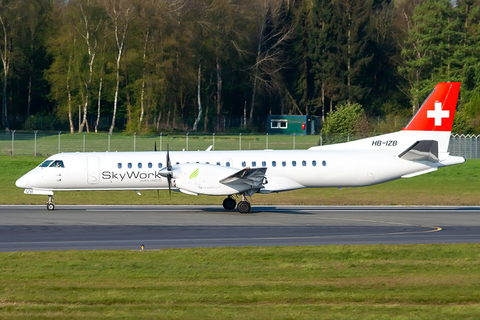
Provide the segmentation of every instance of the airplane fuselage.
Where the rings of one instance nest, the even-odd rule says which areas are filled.
[[[169,152],[173,165],[182,164],[208,164],[212,166],[229,167],[239,169],[245,168],[266,167],[266,183],[260,192],[265,193],[312,187],[355,187],[372,185],[400,178],[404,175],[429,169],[432,167],[420,162],[406,161],[389,152],[383,150],[366,152],[361,150],[352,151],[332,150],[261,150],[259,151],[219,151]],[[168,188],[167,180],[158,173],[165,165],[166,152],[114,152],[112,153],[63,153],[52,156],[48,159],[63,161],[64,167],[38,167],[32,170],[27,177],[17,182],[18,186],[28,189],[59,191],[84,190],[155,190]],[[209,185],[204,181],[197,181],[198,185]],[[42,181],[41,185],[36,185],[32,181]],[[203,194],[199,188],[196,193]]]

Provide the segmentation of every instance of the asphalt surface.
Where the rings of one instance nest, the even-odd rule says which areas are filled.
[[[45,206],[0,206],[0,252],[48,250],[72,250],[127,249],[140,250],[142,245],[148,250],[168,248],[239,246],[267,246],[369,244],[454,243],[480,243],[480,207],[363,207],[283,206],[254,206],[250,214],[240,214],[236,211],[227,212],[218,206],[59,206],[53,211],[47,211]]]

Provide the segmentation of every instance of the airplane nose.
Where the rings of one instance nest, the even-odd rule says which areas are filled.
[[[24,189],[29,187],[29,182],[25,176],[23,176],[17,180],[15,184],[18,188],[22,188]]]

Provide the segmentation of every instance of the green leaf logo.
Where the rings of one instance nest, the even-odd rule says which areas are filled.
[[[193,172],[191,173],[190,178],[191,179],[193,179],[197,177],[199,173],[199,169],[198,168]]]

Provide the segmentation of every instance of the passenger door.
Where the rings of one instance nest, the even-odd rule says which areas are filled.
[[[92,157],[87,157],[87,182],[90,184],[98,184],[100,179],[99,180],[100,173],[99,158],[95,156],[90,156]]]

